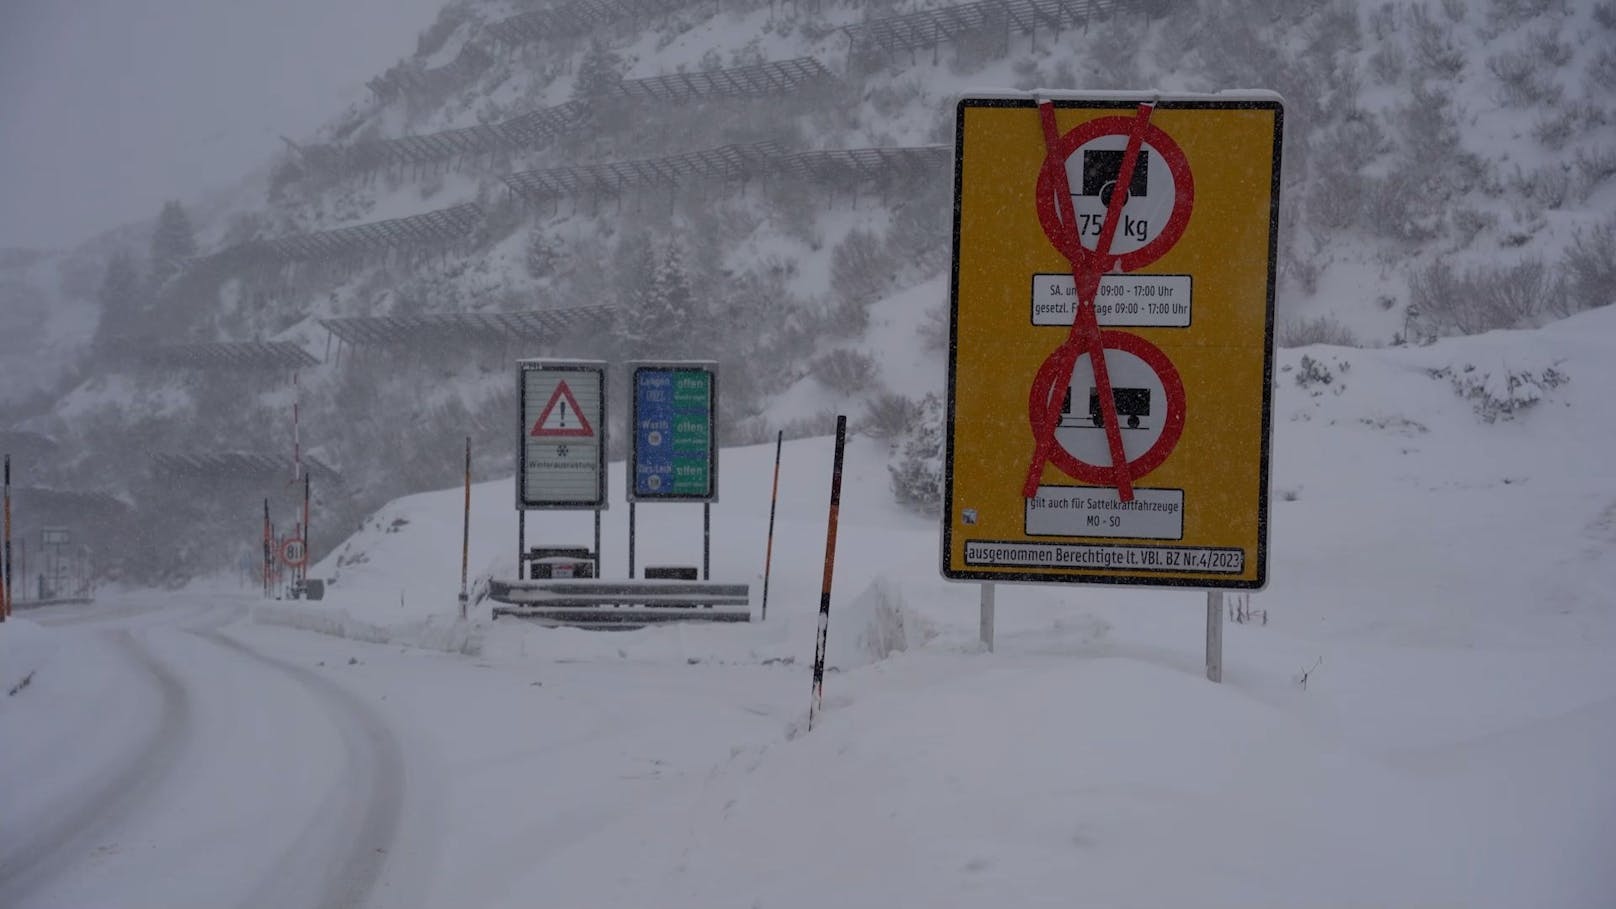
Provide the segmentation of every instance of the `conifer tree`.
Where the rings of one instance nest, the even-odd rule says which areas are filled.
[[[96,334],[95,345],[105,352],[143,333],[142,326],[145,295],[132,257],[127,252],[119,252],[108,262],[97,296],[102,311]]]
[[[574,84],[573,97],[579,100],[596,100],[605,97],[616,84],[622,81],[624,65],[622,59],[603,41],[597,39],[592,41],[580,60]]]
[[[186,213],[178,201],[169,201],[164,204],[159,214],[151,245],[151,274],[154,285],[160,286],[177,272],[182,261],[194,255],[197,250],[192,226]]]

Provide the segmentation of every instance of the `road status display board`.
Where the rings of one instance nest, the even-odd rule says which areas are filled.
[[[576,361],[523,360],[518,362],[518,402],[519,414],[516,493],[518,509],[603,509],[607,507],[605,476],[605,402],[606,363],[597,361]]]
[[[632,424],[633,428],[627,485],[629,501],[665,501],[712,502],[717,500],[716,398],[717,394],[716,363],[704,362],[631,363]]]
[[[1173,587],[1256,589],[1266,585],[1275,265],[1283,109],[1279,96],[1264,91],[1152,98],[1120,93],[964,97],[957,107],[953,278],[942,570],[950,579],[1096,583]]]

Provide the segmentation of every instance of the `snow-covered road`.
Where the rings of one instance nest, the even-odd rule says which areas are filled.
[[[246,597],[141,594],[89,607],[58,607],[25,613],[50,636],[50,654],[22,697],[11,698],[0,721],[0,906],[29,907],[208,905],[284,907],[421,906],[501,902],[547,858],[620,821],[731,758],[733,743],[779,741],[806,694],[799,677],[764,667],[682,667],[671,680],[666,667],[584,664],[494,666],[461,657],[345,641],[250,622]],[[692,722],[713,734],[689,734]]]
[[[170,904],[317,906],[361,906],[380,884],[397,838],[406,794],[403,750],[384,716],[367,701],[305,666],[245,643],[226,628],[242,614],[239,606],[182,600],[122,603],[109,610],[70,608],[40,611],[35,618],[62,631],[56,662],[38,683],[57,689],[40,700],[54,715],[14,727],[38,732],[7,744],[6,827],[0,834],[0,904],[11,906]]]

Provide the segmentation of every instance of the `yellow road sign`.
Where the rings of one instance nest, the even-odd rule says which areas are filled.
[[[1253,589],[1266,585],[1275,266],[1283,110],[1279,96],[1266,92],[1158,98],[1124,94],[966,97],[957,107],[953,281],[942,569],[948,578]]]

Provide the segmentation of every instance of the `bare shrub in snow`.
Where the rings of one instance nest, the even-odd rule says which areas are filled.
[[[1311,319],[1305,318],[1286,320],[1280,324],[1277,336],[1277,345],[1286,348],[1302,347],[1316,344],[1351,347],[1360,346],[1355,334],[1341,322],[1333,317],[1327,315]]]
[[[1564,288],[1540,260],[1529,259],[1511,265],[1483,266],[1460,274],[1443,260],[1437,260],[1410,278],[1411,316],[1435,334],[1476,334],[1492,330],[1522,327],[1536,323],[1543,315],[1563,308]]]
[[[1425,74],[1451,79],[1462,71],[1465,61],[1464,54],[1453,37],[1450,28],[1433,17],[1425,5],[1417,4],[1410,8],[1408,19],[1414,58]]]
[[[865,416],[859,425],[860,431],[867,435],[881,440],[892,441],[904,434],[920,415],[920,405],[917,401],[892,392],[881,392],[867,399]]]
[[[1487,321],[1499,327],[1521,327],[1535,322],[1540,314],[1557,308],[1553,298],[1562,291],[1558,283],[1540,260],[1529,259],[1510,266],[1483,267],[1469,277],[1479,306],[1486,314]]]
[[[1604,146],[1591,149],[1580,149],[1575,156],[1575,164],[1582,178],[1586,194],[1591,193],[1599,184],[1616,175],[1616,147]]]
[[[1382,40],[1377,43],[1367,62],[1369,71],[1383,84],[1392,85],[1401,83],[1407,67],[1407,57],[1401,45],[1393,41]]]
[[[1398,20],[1399,9],[1397,4],[1389,1],[1382,3],[1370,11],[1368,15],[1368,25],[1378,44],[1384,45],[1391,44],[1389,40],[1400,31]]]
[[[1541,144],[1552,150],[1561,150],[1584,121],[1585,112],[1575,106],[1556,110],[1548,110],[1538,118],[1532,128],[1532,134]]]
[[[1560,270],[1566,283],[1565,306],[1566,313],[1616,304],[1616,215],[1590,229],[1577,231],[1561,262]]]
[[[879,237],[866,229],[853,229],[831,252],[831,288],[840,302],[867,305],[889,288],[892,277],[892,267]]]
[[[1525,44],[1527,52],[1553,67],[1561,67],[1568,63],[1572,55],[1571,45],[1561,39],[1558,27],[1551,26],[1528,34]]]
[[[1530,179],[1530,197],[1542,204],[1546,209],[1557,210],[1563,207],[1571,195],[1571,176],[1563,165],[1548,164],[1537,170]]]
[[[1453,211],[1450,216],[1450,222],[1460,249],[1469,246],[1481,232],[1497,225],[1498,217],[1496,213],[1477,209],[1473,207],[1461,207]]]
[[[1525,51],[1503,51],[1488,58],[1487,67],[1499,86],[1495,99],[1502,104],[1515,107],[1527,107],[1557,103],[1564,95],[1563,87],[1546,71],[1542,60]]]
[[[878,367],[873,357],[863,352],[846,348],[839,348],[821,356],[814,360],[811,366],[811,372],[815,379],[832,391],[849,396],[869,391],[874,382]]]
[[[1416,201],[1427,191],[1428,181],[1405,170],[1398,170],[1382,178],[1367,180],[1363,201],[1362,218],[1367,229],[1380,236],[1407,243],[1420,243],[1435,237],[1439,232],[1440,216],[1430,205]]]
[[[1544,14],[1560,0],[1493,0],[1488,18],[1497,26],[1502,27],[1512,26]]]
[[[947,347],[951,332],[950,315],[946,307],[939,305],[927,308],[916,328],[916,332],[925,350],[939,353]]]
[[[928,515],[936,515],[942,501],[944,477],[944,408],[942,399],[934,393],[928,395],[920,402],[920,416],[911,423],[908,431],[898,441],[893,462],[888,466],[893,494],[899,504]]]

